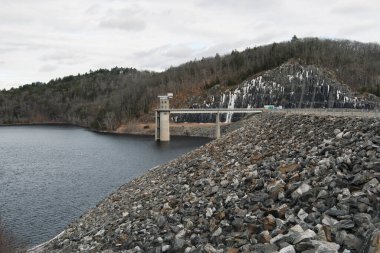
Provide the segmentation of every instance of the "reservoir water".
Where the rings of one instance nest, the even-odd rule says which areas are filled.
[[[10,230],[28,246],[36,245],[50,239],[62,231],[66,226],[119,187],[155,166],[177,157],[209,141],[207,138],[174,137],[170,143],[156,143],[152,136],[139,136],[100,134],[80,128],[69,126],[2,126],[0,130],[0,215],[3,221]]]

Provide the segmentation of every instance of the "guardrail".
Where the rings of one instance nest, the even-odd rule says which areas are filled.
[[[239,108],[232,109],[224,108],[209,108],[207,109],[170,109],[170,114],[204,114],[211,113],[209,114],[224,113],[261,113],[263,109],[264,108],[251,108],[253,109]],[[158,111],[162,111],[160,110],[155,110]]]
[[[294,108],[290,109],[286,109],[270,110],[273,112],[283,113],[304,114],[324,115],[339,116],[364,117],[369,117],[380,118],[380,109],[375,109],[371,110],[365,109],[359,109],[337,108],[312,108],[314,109],[306,108]]]

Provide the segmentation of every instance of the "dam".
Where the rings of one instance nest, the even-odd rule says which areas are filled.
[[[215,138],[220,138],[220,114],[227,113],[234,113],[255,114],[262,113],[262,110],[258,108],[252,108],[248,109],[242,108],[230,109],[226,108],[188,109],[170,109],[169,105],[169,101],[173,96],[172,92],[166,95],[158,96],[160,100],[160,108],[156,110],[155,115],[155,141],[170,141],[170,115],[173,114],[216,114],[215,133]]]

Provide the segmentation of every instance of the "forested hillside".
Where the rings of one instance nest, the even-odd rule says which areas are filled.
[[[102,69],[81,75],[59,78],[46,83],[35,83],[22,86],[18,88],[0,92],[0,123],[7,124],[14,123],[63,122],[75,124],[96,129],[114,129],[121,124],[152,112],[156,105],[156,96],[163,93],[174,92],[173,106],[191,106],[193,96],[198,97],[213,91],[216,85],[221,90],[234,88],[246,80],[262,72],[276,68],[289,61],[294,60],[303,65],[313,65],[328,70],[335,79],[344,84],[351,90],[362,93],[370,93],[380,96],[380,45],[373,43],[363,43],[344,40],[329,40],[313,38],[300,39],[293,37],[291,41],[271,44],[247,49],[241,52],[235,51],[228,55],[211,57],[189,62],[162,72],[139,71],[132,68],[114,68],[110,70]]]

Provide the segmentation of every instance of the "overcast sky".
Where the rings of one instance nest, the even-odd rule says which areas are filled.
[[[0,88],[9,88],[37,81],[46,82],[53,78],[72,74],[83,73],[101,68],[111,68],[115,66],[161,71],[193,59],[227,53],[234,49],[240,50],[264,44],[289,40],[295,33],[298,37],[315,36],[326,38],[340,38],[356,40],[364,42],[380,42],[380,20],[379,16],[380,0],[153,0],[0,0]]]

